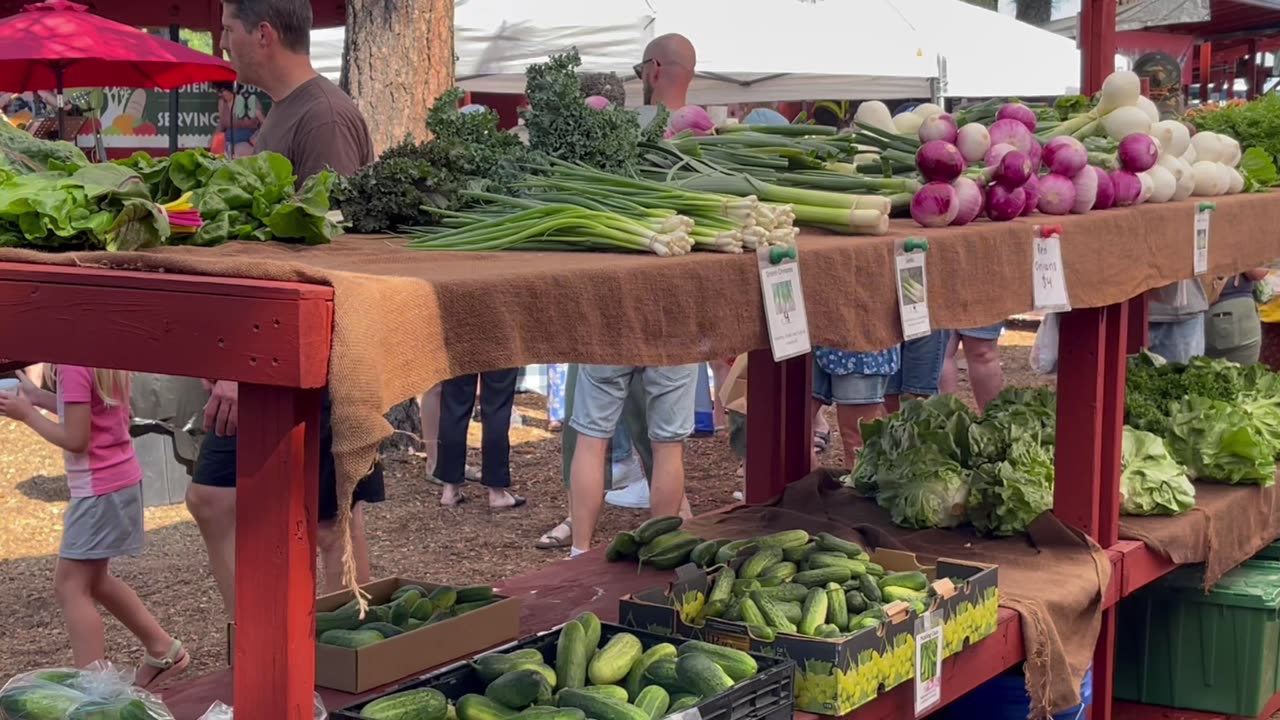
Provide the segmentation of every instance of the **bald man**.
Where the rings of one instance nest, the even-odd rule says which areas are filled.
[[[691,42],[682,35],[671,33],[654,38],[645,48],[642,61],[633,67],[637,77],[643,82],[643,94],[644,106],[638,110],[642,126],[646,125],[657,114],[657,105],[661,104],[669,110],[675,110],[686,105],[688,89],[694,77],[696,64],[696,52]]]

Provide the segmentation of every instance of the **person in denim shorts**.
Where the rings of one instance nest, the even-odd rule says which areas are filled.
[[[984,410],[987,404],[1003,389],[1004,381],[998,347],[998,340],[1003,331],[1004,323],[1000,322],[990,326],[956,331],[949,343],[940,386],[942,393],[954,394],[958,388],[958,370],[955,359],[959,347],[963,344],[969,379],[979,411]]]
[[[889,378],[885,401],[886,410],[892,414],[900,409],[903,394],[913,397],[927,397],[937,394],[951,334],[950,330],[934,330],[929,335],[904,342],[900,347],[901,359],[899,370]]]
[[[846,466],[851,469],[862,446],[860,423],[884,415],[884,400],[890,377],[900,368],[900,351],[898,345],[884,350],[872,352],[854,352],[815,347],[813,371],[813,396],[815,414],[824,405],[835,405]],[[817,464],[815,452],[812,462],[816,468]]]
[[[571,556],[589,551],[604,493],[604,470],[606,449],[618,423],[633,376],[639,375],[647,396],[648,431],[652,446],[653,468],[650,486],[650,510],[653,517],[675,515],[679,512],[684,494],[683,441],[693,432],[697,373],[697,364],[668,367],[580,365],[570,422],[578,437],[570,472],[572,535]]]

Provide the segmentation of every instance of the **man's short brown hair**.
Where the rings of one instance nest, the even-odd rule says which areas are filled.
[[[313,14],[310,0],[223,0],[224,4],[234,8],[235,16],[247,28],[253,28],[262,23],[266,23],[276,30],[284,47],[293,52],[303,54],[309,54],[310,40],[310,32],[313,22]]]

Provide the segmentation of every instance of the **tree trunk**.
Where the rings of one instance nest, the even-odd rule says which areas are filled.
[[[965,0],[970,4],[990,10],[994,11],[998,11],[998,0]]]
[[[366,118],[376,152],[380,153],[409,136],[422,141],[428,137],[425,122],[429,110],[436,97],[454,85],[453,0],[346,0],[346,31],[342,67],[342,89],[350,95]]]
[[[1016,18],[1026,23],[1037,26],[1042,26],[1048,23],[1052,17],[1053,0],[1016,0]]]

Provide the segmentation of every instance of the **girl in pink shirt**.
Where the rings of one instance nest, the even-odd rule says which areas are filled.
[[[114,556],[139,554],[143,546],[144,532],[141,486],[142,472],[129,437],[128,372],[60,365],[55,368],[56,394],[38,388],[19,372],[20,386],[16,392],[0,392],[0,414],[28,425],[40,436],[63,450],[71,499],[64,516],[64,529],[54,576],[54,592],[66,620],[75,664],[81,668],[105,657],[104,627],[97,604],[123,623],[145,647],[144,660],[135,677],[135,683],[150,688],[184,671],[190,660],[181,643],[165,633],[131,587],[110,573],[108,563]],[[51,420],[35,408],[57,413],[58,421]]]

